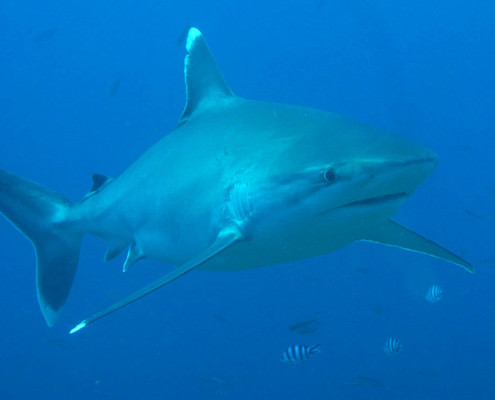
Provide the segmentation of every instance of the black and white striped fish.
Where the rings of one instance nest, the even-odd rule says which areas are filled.
[[[441,300],[443,292],[441,288],[437,285],[432,285],[428,290],[426,296],[425,296],[427,301],[431,303],[435,303]]]
[[[283,352],[281,357],[281,361],[285,363],[292,364],[298,363],[309,358],[309,356],[313,354],[320,353],[319,344],[313,346],[295,345],[288,348]]]
[[[393,337],[389,337],[386,341],[384,345],[384,351],[389,355],[394,355],[398,353],[402,350],[402,345],[398,338]]]

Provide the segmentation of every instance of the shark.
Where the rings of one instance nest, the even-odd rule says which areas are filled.
[[[37,298],[46,323],[51,327],[58,320],[76,274],[82,236],[86,234],[94,235],[109,243],[104,260],[110,261],[127,249],[123,270],[127,271],[141,259],[149,258],[173,265],[173,269],[157,280],[79,323],[69,333],[73,333],[147,295],[197,268],[214,271],[229,271],[286,263],[329,253],[356,241],[368,241],[401,248],[439,258],[473,272],[473,267],[466,261],[443,247],[400,225],[391,219],[415,190],[437,166],[438,157],[434,151],[410,139],[373,128],[337,114],[291,105],[249,100],[235,95],[225,81],[205,39],[197,28],[191,27],[187,33],[185,63],[186,105],[176,127],[145,152],[117,178],[93,174],[93,187],[81,201],[74,202],[38,184],[0,169],[0,212],[31,241],[35,249]]]

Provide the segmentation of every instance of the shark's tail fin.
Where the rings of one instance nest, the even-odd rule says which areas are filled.
[[[37,279],[36,277],[38,299],[42,312],[48,325],[51,326],[57,321],[59,313],[69,293],[74,276],[76,271],[82,235],[71,231],[65,221],[70,202],[58,194],[28,180],[0,170],[0,212],[8,218],[32,243],[35,249],[37,262]]]

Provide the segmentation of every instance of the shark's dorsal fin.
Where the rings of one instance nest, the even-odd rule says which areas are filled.
[[[204,38],[199,30],[193,27],[189,30],[187,38],[186,47],[188,53],[185,58],[184,72],[185,76],[186,92],[187,99],[185,108],[178,125],[183,123],[199,108],[215,106],[227,99],[234,97],[233,93],[226,83],[214,58]]]
[[[374,242],[396,247],[436,257],[460,266],[473,274],[474,268],[468,262],[432,241],[398,224],[391,220],[389,220],[379,226],[374,227],[372,232],[370,232],[362,240]]]

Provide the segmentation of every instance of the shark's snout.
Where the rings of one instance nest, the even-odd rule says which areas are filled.
[[[407,197],[412,194],[431,173],[435,168],[438,162],[438,156],[431,150],[424,147],[424,150],[409,157],[405,157],[401,159],[383,160],[385,161],[376,164],[371,168],[373,176],[373,178],[369,185],[375,195],[388,197],[391,196]]]
[[[422,147],[421,151],[414,154],[409,158],[402,161],[397,167],[401,176],[406,180],[414,181],[414,180],[418,181],[417,185],[412,188],[414,191],[418,185],[432,173],[432,172],[436,167],[438,163],[438,156],[434,151],[426,147]]]
[[[362,159],[357,161],[353,184],[349,185],[347,196],[341,196],[346,200],[338,207],[359,206],[374,207],[381,206],[387,203],[401,203],[411,195],[417,188],[431,173],[435,168],[438,162],[438,158],[435,152],[425,147],[413,144],[408,151],[391,153],[387,155],[382,153],[379,157]]]
[[[405,165],[424,165],[431,168],[431,171],[435,169],[438,163],[438,155],[432,150],[426,147],[421,146],[421,150],[416,153],[412,155],[410,159],[405,161]]]
[[[424,155],[403,160],[392,160],[383,162],[381,165],[377,165],[377,169],[385,171],[388,170],[406,170],[408,171],[413,169],[418,170],[423,170],[429,174],[436,168],[438,161],[437,154],[431,151]]]

